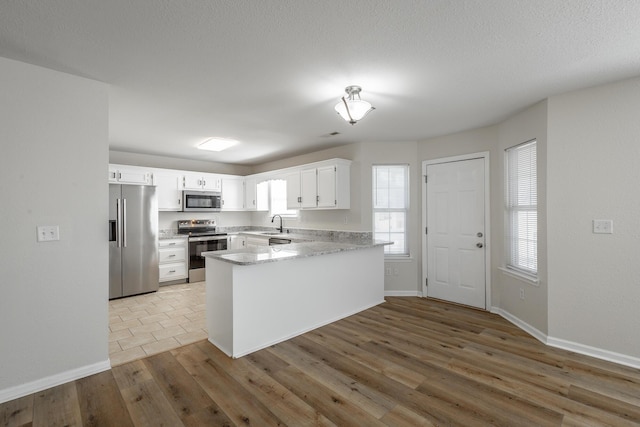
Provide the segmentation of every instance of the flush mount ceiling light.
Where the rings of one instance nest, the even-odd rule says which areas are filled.
[[[336,112],[346,121],[353,125],[366,116],[371,111],[375,109],[369,102],[361,100],[360,94],[362,87],[353,85],[345,87],[345,91],[348,97],[342,97],[340,102],[335,107]]]
[[[218,152],[224,150],[233,146],[239,143],[238,141],[230,139],[213,137],[207,140],[197,146],[198,149],[213,151]]]

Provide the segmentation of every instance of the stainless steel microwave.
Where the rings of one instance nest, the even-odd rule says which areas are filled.
[[[221,192],[203,191],[183,191],[182,202],[182,211],[187,212],[219,212],[221,208]]]

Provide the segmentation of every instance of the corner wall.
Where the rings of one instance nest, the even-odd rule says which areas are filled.
[[[547,115],[547,100],[534,105],[502,122],[498,127],[498,151],[494,163],[496,174],[492,180],[492,214],[494,254],[493,263],[494,307],[518,319],[519,325],[542,340],[548,331],[548,290],[547,267]],[[537,172],[538,220],[538,284],[532,284],[528,281],[505,274],[499,267],[504,267],[506,263],[506,231],[504,203],[504,179],[505,173],[504,150],[533,139],[537,139]],[[525,297],[521,300],[520,291],[524,292]]]
[[[0,214],[2,229],[0,244],[0,294],[0,402],[5,401],[109,368],[108,355],[108,259],[107,225],[108,217],[108,185],[106,180],[108,157],[108,107],[107,88],[104,84],[11,60],[0,58],[0,80],[3,86],[0,101],[0,141],[3,149],[0,158]],[[36,243],[37,225],[59,225],[60,241]]]
[[[638,189],[640,181],[640,77],[615,83],[572,92],[549,98],[548,157],[549,281],[549,334],[558,344],[601,355],[605,358],[631,357],[631,363],[640,366],[639,312],[640,300],[640,195]],[[613,219],[613,234],[592,234],[592,219]]]

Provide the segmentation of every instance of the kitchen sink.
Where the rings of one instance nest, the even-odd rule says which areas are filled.
[[[284,244],[288,244],[292,242],[291,241],[290,239],[274,237],[271,237],[269,240],[269,246]]]

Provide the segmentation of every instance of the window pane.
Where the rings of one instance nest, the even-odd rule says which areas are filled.
[[[269,209],[269,181],[263,181],[257,184],[256,205],[257,210],[261,211],[265,211]]]
[[[408,255],[407,232],[408,191],[408,165],[382,165],[373,167],[373,223],[374,239],[390,241],[394,244],[385,246],[385,255]]]
[[[507,257],[507,265],[533,273],[537,273],[537,164],[536,141],[532,141],[506,150],[506,198],[509,245]]]
[[[285,216],[296,216],[298,211],[287,209],[287,201],[286,180],[277,179],[269,181],[270,189],[270,214],[273,215],[277,214]]]
[[[404,187],[399,189],[389,189],[388,196],[388,208],[405,208],[405,191]]]

